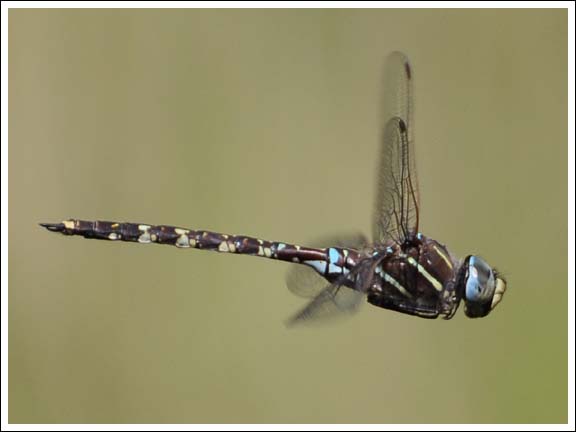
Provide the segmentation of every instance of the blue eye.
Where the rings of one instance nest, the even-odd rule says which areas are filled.
[[[495,284],[493,270],[479,257],[471,256],[468,262],[468,277],[466,281],[466,300],[474,302],[481,302],[490,299],[493,292],[494,282]]]
[[[464,297],[466,310],[465,311],[469,317],[481,317],[487,315],[491,309],[498,302],[493,302],[497,284],[501,286],[501,292],[498,297],[497,301],[500,301],[501,295],[505,286],[501,280],[495,276],[494,272],[490,266],[481,258],[477,256],[469,256],[464,262],[462,271],[465,275],[464,280]]]

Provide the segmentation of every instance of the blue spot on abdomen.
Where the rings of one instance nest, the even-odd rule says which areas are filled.
[[[330,263],[334,263],[338,262],[340,255],[337,249],[333,248],[329,248],[328,251],[329,261]]]

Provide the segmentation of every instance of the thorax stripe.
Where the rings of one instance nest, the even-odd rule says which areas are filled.
[[[412,296],[398,281],[388,274],[382,270],[381,274],[385,282],[386,282],[393,286],[400,292],[404,295],[411,298]]]
[[[428,280],[437,291],[442,291],[442,284],[435,278],[421,265],[412,257],[408,257],[407,260],[408,263],[417,269],[417,270],[422,276]]]
[[[453,269],[453,265],[451,261],[435,244],[433,247],[434,249],[445,262],[449,268],[449,269]]]

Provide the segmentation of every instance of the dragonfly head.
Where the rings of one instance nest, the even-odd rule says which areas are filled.
[[[489,314],[501,300],[506,289],[506,281],[491,267],[479,256],[469,255],[465,260],[459,271],[458,284],[458,288],[462,294],[465,305],[465,313],[468,317],[473,318],[483,317]]]

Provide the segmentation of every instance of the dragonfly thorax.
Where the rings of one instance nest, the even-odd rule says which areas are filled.
[[[450,318],[456,310],[460,297],[455,289],[457,270],[457,264],[444,246],[432,239],[418,233],[408,242],[387,244],[377,258],[379,262],[375,268],[374,277],[368,293],[368,300],[371,304],[381,307],[427,318],[435,318],[439,316]]]

